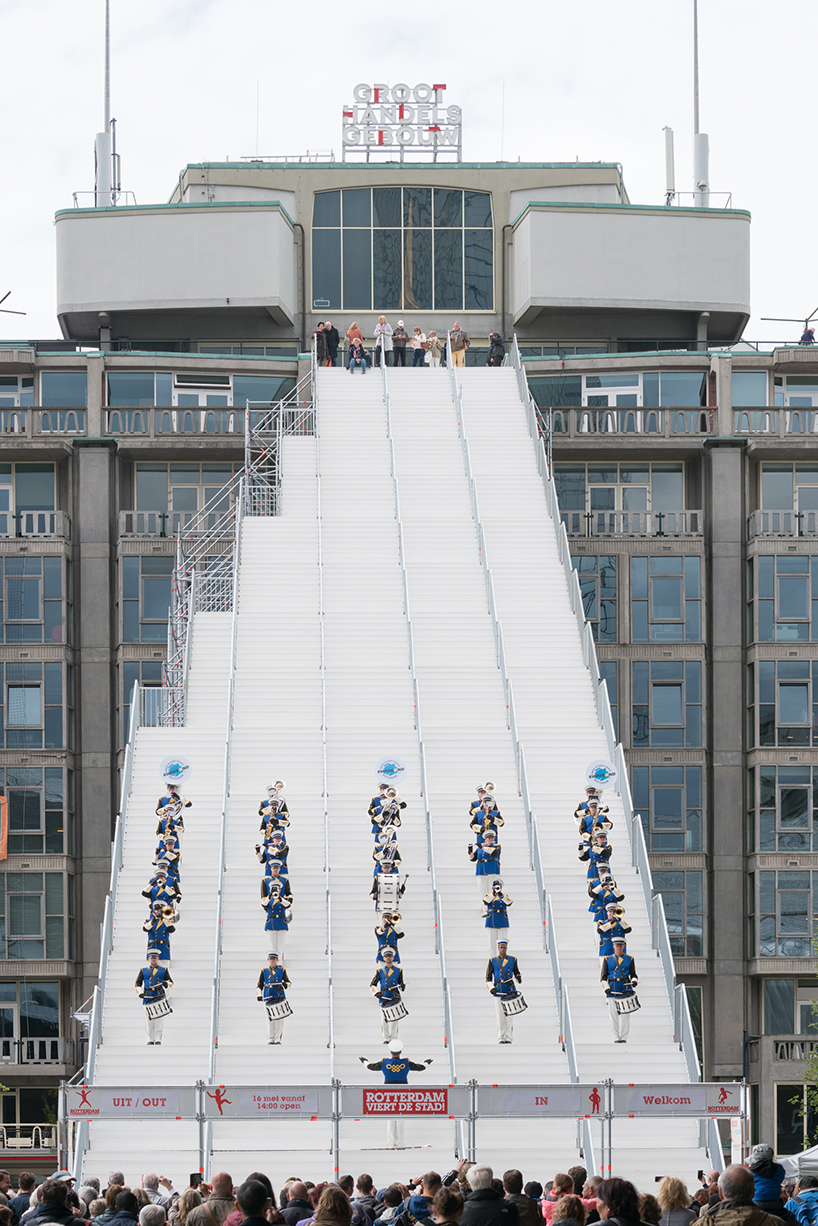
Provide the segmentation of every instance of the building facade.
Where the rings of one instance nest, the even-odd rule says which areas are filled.
[[[0,1061],[4,1062],[2,1161],[16,1143],[47,1155],[56,1085],[82,1061],[81,1029],[71,1018],[93,990],[130,689],[161,682],[177,528],[207,504],[218,514],[220,491],[243,461],[244,406],[276,400],[295,386],[316,323],[331,318],[342,335],[354,320],[371,337],[378,314],[442,332],[458,318],[472,339],[468,361],[483,362],[490,332],[516,333],[551,443],[562,511],[644,826],[657,889],[664,898],[678,974],[689,986],[707,1078],[750,1077],[757,1133],[785,1154],[801,1148],[805,1124],[791,1104],[814,1031],[813,886],[818,886],[818,605],[818,457],[810,441],[818,422],[818,359],[797,345],[762,354],[738,343],[749,314],[749,215],[743,211],[632,206],[617,165],[261,163],[187,166],[168,205],[64,210],[57,214],[58,341],[0,342],[0,562],[2,566],[2,785],[9,802],[9,857],[2,867],[4,934],[0,960]]]

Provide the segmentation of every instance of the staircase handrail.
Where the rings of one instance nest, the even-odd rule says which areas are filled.
[[[531,437],[535,439],[539,436],[541,416],[539,408],[530,390],[525,369],[520,352],[516,333],[515,332],[508,356],[510,360],[509,365],[515,370],[520,398],[525,408]],[[551,471],[551,440],[552,436],[551,409],[549,408],[545,419],[547,447],[545,450],[547,470]]]
[[[318,512],[317,523],[319,639],[322,712],[322,789],[324,809],[324,861],[326,924],[326,944],[328,979],[328,1008],[327,1015],[330,1082],[334,1083],[335,1069],[334,1002],[332,931],[332,915],[330,881],[329,800],[327,758],[326,679],[326,666],[324,620],[323,555],[321,485],[320,438],[319,420],[320,416],[320,405],[317,374],[316,346],[313,342],[311,355],[312,395],[315,417],[316,449],[316,484]]]
[[[590,674],[595,694],[599,724],[606,734],[610,757],[618,771],[617,788],[621,797],[633,864],[639,875],[645,900],[647,917],[651,927],[652,943],[662,962],[669,1007],[674,1021],[677,1017],[675,967],[662,905],[661,910],[654,907],[652,874],[640,815],[634,814],[626,760],[622,744],[616,742],[607,684],[601,679],[596,648],[591,629],[585,618],[578,578],[571,562],[569,543],[564,523],[560,520],[559,505],[550,465],[539,433],[536,429],[532,434],[538,466],[544,484],[546,500],[551,516],[560,558],[565,569],[572,609],[575,613],[582,638],[583,655]],[[691,1044],[692,1026],[675,1035],[683,1051],[688,1071],[700,1068],[695,1044]],[[527,391],[522,402],[528,407],[529,390],[524,366],[520,363],[519,375]],[[680,983],[679,988],[686,994],[686,986]],[[700,1074],[691,1080],[700,1080]]]
[[[407,625],[409,663],[415,710],[415,718],[427,840],[427,866],[430,876],[433,910],[435,947],[439,961],[444,1019],[444,1040],[448,1051],[451,1083],[456,1083],[456,1059],[451,996],[446,967],[441,898],[437,890],[432,817],[427,783],[425,749],[423,738],[420,701],[420,687],[416,672],[412,627],[409,615],[409,590],[403,543],[403,527],[399,515],[400,501],[391,418],[391,405],[385,356],[381,362],[384,402],[395,499],[396,518]]]

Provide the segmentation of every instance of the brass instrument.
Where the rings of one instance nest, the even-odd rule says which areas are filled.
[[[621,904],[617,904],[613,909],[615,917],[619,920],[623,919],[625,915],[625,908]]]

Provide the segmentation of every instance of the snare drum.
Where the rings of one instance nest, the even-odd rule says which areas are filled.
[[[512,1017],[522,1013],[527,1009],[527,1005],[521,993],[517,993],[513,997],[500,997],[503,1010],[506,1017]]]
[[[624,1015],[633,1013],[640,1009],[641,1005],[636,995],[625,997],[614,997],[616,1012],[621,1015]]]
[[[282,1001],[266,1004],[266,1008],[267,1016],[270,1021],[282,1021],[293,1014],[288,1000],[282,1000]]]
[[[402,1000],[396,1003],[385,1005],[381,1005],[383,1016],[383,1021],[391,1023],[398,1022],[408,1016],[408,1012]]]
[[[146,1009],[147,1017],[153,1021],[166,1017],[172,1013],[172,1009],[166,997],[146,1003]]]

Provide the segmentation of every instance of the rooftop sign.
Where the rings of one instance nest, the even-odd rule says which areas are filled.
[[[447,85],[421,83],[411,86],[401,83],[391,86],[384,83],[361,84],[353,88],[354,104],[344,106],[342,126],[342,161],[350,160],[350,154],[365,153],[365,160],[369,161],[371,152],[386,153],[389,160],[404,160],[404,149],[428,150],[436,162],[440,152],[451,152],[457,161],[462,160],[462,112],[459,106],[442,104],[442,94]]]

